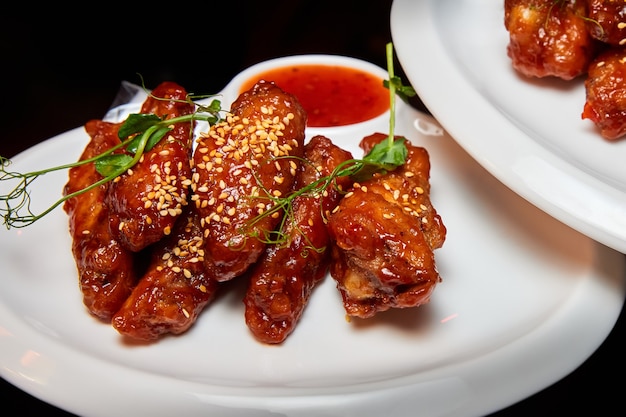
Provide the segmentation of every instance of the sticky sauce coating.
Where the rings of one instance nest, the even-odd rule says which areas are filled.
[[[389,109],[389,92],[383,85],[383,80],[379,77],[367,72],[352,68],[332,65],[298,65],[278,68],[256,75],[241,86],[240,92],[246,91],[259,80],[273,81],[285,91],[296,96],[307,113],[308,117],[307,126],[312,127],[325,127],[342,126],[366,121],[382,114]]]

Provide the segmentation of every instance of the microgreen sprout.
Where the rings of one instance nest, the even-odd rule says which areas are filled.
[[[69,199],[93,189],[114,179],[131,168],[140,160],[142,155],[152,149],[171,130],[171,126],[177,123],[191,123],[195,121],[203,121],[213,124],[220,120],[221,104],[218,100],[213,100],[207,105],[199,105],[192,100],[197,97],[189,96],[183,101],[196,104],[196,111],[191,114],[169,119],[159,117],[153,114],[130,114],[117,132],[121,142],[114,147],[92,158],[37,171],[22,173],[8,170],[12,161],[0,155],[0,182],[12,181],[14,186],[7,194],[0,194],[0,215],[6,228],[22,228],[30,225],[46,215]],[[34,213],[31,208],[30,188],[35,180],[44,175],[51,172],[68,169],[90,163],[95,164],[96,170],[102,175],[102,179],[80,190],[63,196],[42,212]],[[115,153],[121,149],[125,149],[123,153]],[[152,96],[160,101],[165,99]]]
[[[412,87],[403,85],[401,79],[395,75],[393,63],[393,43],[388,43],[386,48],[387,68],[390,80],[384,80],[383,84],[389,91],[390,107],[389,133],[387,138],[376,145],[361,159],[350,159],[342,162],[327,176],[323,176],[283,197],[272,196],[268,190],[261,198],[271,199],[272,204],[270,209],[255,217],[246,224],[241,233],[251,235],[245,231],[252,230],[254,225],[261,219],[278,213],[283,215],[283,220],[275,232],[263,232],[264,236],[253,236],[267,243],[284,243],[286,238],[281,231],[284,224],[288,221],[296,222],[291,213],[294,200],[300,197],[316,197],[320,195],[330,186],[336,186],[337,179],[341,177],[349,177],[355,181],[362,181],[366,180],[376,173],[386,173],[394,170],[405,163],[408,151],[405,142],[405,137],[395,137],[396,96],[406,100],[416,94]]]
[[[14,187],[7,194],[0,194],[0,215],[7,229],[26,227],[38,220],[69,199],[93,189],[114,179],[131,168],[170,131],[172,124],[197,121],[205,121],[211,125],[221,120],[221,102],[213,99],[209,105],[201,105],[193,100],[212,96],[190,96],[184,101],[196,104],[196,111],[191,114],[169,119],[151,114],[130,114],[119,130],[120,144],[92,158],[72,163],[27,173],[13,172],[8,170],[12,160],[0,156],[0,182],[17,181]],[[387,43],[386,52],[389,80],[384,80],[384,86],[390,90],[390,117],[388,138],[375,146],[361,159],[351,159],[342,163],[328,176],[320,178],[283,198],[268,196],[274,203],[272,208],[253,220],[250,226],[264,216],[271,215],[278,211],[290,213],[292,203],[295,198],[304,195],[314,196],[335,183],[338,177],[352,177],[356,180],[367,178],[377,172],[382,173],[391,171],[404,164],[407,154],[404,137],[395,138],[395,104],[396,96],[404,99],[416,94],[412,87],[403,85],[401,79],[394,74],[393,61],[393,44]],[[42,212],[35,213],[31,210],[30,187],[37,178],[51,172],[66,169],[94,162],[97,171],[102,175],[102,179],[93,184],[73,193],[63,196]],[[259,239],[274,242],[285,238],[278,232],[279,234],[267,233]],[[122,148],[125,152],[114,152]]]

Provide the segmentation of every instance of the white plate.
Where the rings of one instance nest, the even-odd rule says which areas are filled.
[[[602,139],[592,122],[581,119],[585,96],[583,81],[531,80],[520,76],[514,71],[506,54],[508,35],[504,27],[503,0],[395,0],[391,12],[392,36],[399,60],[409,79],[431,112],[461,146],[492,174],[513,190],[535,205],[566,224],[600,242],[626,254],[626,140],[611,142]]]
[[[555,382],[580,365],[600,345],[615,323],[624,299],[625,257],[562,224],[507,189],[479,166],[431,118],[400,104],[396,131],[430,150],[432,198],[450,232],[443,247],[435,253],[443,280],[436,289],[430,304],[416,309],[390,311],[368,321],[347,322],[335,284],[329,276],[315,292],[298,327],[282,346],[266,346],[255,342],[247,330],[243,316],[242,285],[236,285],[207,308],[191,331],[179,337],[170,337],[150,345],[126,345],[112,327],[90,317],[83,308],[70,247],[66,216],[60,208],[26,229],[0,231],[0,375],[18,387],[61,408],[84,416],[276,416],[414,416],[416,408],[421,416],[480,416],[507,406]],[[39,144],[14,158],[14,170],[26,171],[76,160],[88,139],[81,127]],[[58,197],[66,178],[65,172],[42,178],[31,195],[41,208]],[[335,130],[333,139],[360,156],[356,145],[362,136],[387,127],[378,124],[361,131]]]

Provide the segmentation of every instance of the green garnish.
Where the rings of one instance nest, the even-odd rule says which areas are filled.
[[[0,214],[7,229],[14,228],[22,228],[30,225],[46,215],[69,199],[93,189],[118,177],[136,164],[144,153],[149,151],[170,131],[172,124],[197,121],[205,121],[212,125],[220,120],[221,103],[217,100],[212,100],[208,106],[197,105],[193,100],[194,97],[190,96],[185,100],[197,106],[197,110],[191,114],[170,119],[161,118],[152,114],[130,114],[119,130],[118,135],[121,141],[118,145],[92,158],[37,171],[24,173],[8,171],[11,160],[0,156],[0,182],[9,181],[16,182],[15,186],[6,194],[0,194]],[[31,208],[31,201],[29,188],[36,179],[48,173],[82,165],[94,162],[97,171],[102,175],[102,179],[91,185],[68,195],[63,196],[42,212],[34,214]],[[123,147],[126,153],[113,153]]]
[[[7,171],[11,160],[0,156],[0,182],[9,181],[17,181],[15,187],[6,194],[0,195],[0,214],[7,229],[25,227],[40,219],[67,200],[88,191],[112,180],[134,166],[140,159],[143,154],[153,148],[169,131],[172,124],[184,122],[203,121],[213,124],[220,120],[221,104],[218,100],[214,100],[207,106],[198,105],[193,99],[198,97],[189,96],[186,101],[197,105],[197,110],[192,114],[166,120],[150,114],[130,114],[119,130],[120,144],[93,158],[38,171],[23,173]],[[328,177],[323,177],[283,198],[270,197],[274,202],[273,208],[253,220],[252,224],[256,223],[262,216],[270,215],[279,210],[289,213],[293,200],[300,195],[316,195],[335,182],[337,178],[348,176],[358,180],[365,179],[378,172],[382,173],[394,170],[405,163],[407,152],[404,138],[396,138],[394,134],[395,126],[395,103],[396,95],[404,99],[416,94],[412,87],[403,85],[401,79],[394,74],[393,61],[393,44],[388,42],[386,52],[389,80],[383,81],[390,93],[390,118],[388,138],[375,146],[363,159],[352,159],[341,164]],[[62,197],[45,210],[37,214],[32,212],[29,188],[37,178],[51,172],[70,168],[93,162],[103,178],[90,186]],[[257,238],[274,242],[272,233]],[[125,153],[114,153],[124,147]]]
[[[406,99],[415,95],[415,90],[410,86],[403,85],[401,79],[394,74],[393,59],[393,43],[388,43],[386,48],[387,66],[389,79],[383,82],[384,86],[389,89],[390,109],[389,134],[387,138],[376,145],[361,159],[352,159],[345,161],[337,166],[330,175],[321,177],[284,197],[276,197],[267,192],[261,197],[272,201],[271,209],[255,217],[247,224],[241,232],[269,244],[277,244],[284,243],[286,238],[282,232],[285,222],[293,221],[292,210],[293,201],[299,197],[315,197],[320,195],[330,186],[336,186],[337,179],[341,177],[350,177],[355,181],[363,181],[372,177],[376,173],[384,173],[392,171],[404,164],[408,153],[404,137],[395,138],[395,102],[396,96]],[[253,226],[261,219],[276,213],[284,213],[281,222],[275,231],[262,231],[263,236],[253,235]],[[319,248],[310,247],[315,250],[319,250]]]

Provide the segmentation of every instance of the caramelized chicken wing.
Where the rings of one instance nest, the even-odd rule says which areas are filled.
[[[587,23],[589,32],[593,38],[613,46],[621,46],[626,45],[626,2],[623,0],[587,0],[588,8],[588,18]]]
[[[193,199],[201,214],[205,236],[205,264],[208,275],[220,281],[229,280],[241,274],[258,259],[265,247],[264,235],[274,229],[280,220],[281,212],[257,217],[272,210],[274,199],[291,191],[303,152],[306,113],[293,95],[288,94],[272,83],[259,82],[249,90],[241,94],[233,104],[231,111],[226,120],[211,127],[208,133],[201,135],[194,153]]]
[[[205,274],[203,262],[203,240],[199,217],[194,205],[186,205],[183,214],[178,218],[172,233],[157,243],[153,250],[152,259],[147,271],[120,309],[113,317],[112,324],[120,333],[131,338],[141,340],[154,340],[166,334],[180,334],[186,331],[192,326],[203,309],[213,299],[217,289],[217,282]]]
[[[330,235],[333,242],[330,271],[342,296],[347,315],[364,318],[372,317],[378,312],[394,308],[415,307],[428,302],[435,286],[441,279],[436,267],[433,250],[443,246],[446,234],[446,228],[430,201],[430,167],[429,156],[425,148],[414,146],[407,142],[408,156],[404,165],[385,175],[377,174],[369,180],[354,185],[351,192],[344,197],[330,217],[329,224]],[[361,146],[366,153],[377,143],[385,139],[387,135],[375,134],[363,139]]]
[[[191,174],[190,160],[193,140],[192,136],[194,125],[190,122],[173,124],[172,130],[153,148],[145,153],[140,161],[130,170],[118,177],[109,188],[105,203],[110,207],[109,225],[111,232],[119,242],[132,251],[139,251],[170,233],[176,219],[181,214],[183,206],[187,204],[187,197]],[[185,101],[187,93],[183,88],[172,82],[164,82],[157,86],[143,104],[141,114],[153,114],[168,119],[193,113],[195,106]]]
[[[615,47],[599,55],[594,61],[590,68],[588,77],[585,81],[586,99],[581,118],[590,120],[595,123],[603,137],[610,140],[614,140],[626,135],[626,47]]]
[[[509,43],[507,47],[507,53],[512,62],[513,67],[520,73],[530,77],[557,77],[567,81],[585,73],[598,46],[587,30],[586,11],[586,0],[567,0],[563,1],[547,0],[505,0],[504,5],[505,9],[504,20],[505,27],[509,33]]]
[[[291,216],[285,222],[282,231],[286,241],[267,247],[263,255],[252,270],[248,289],[244,297],[246,323],[254,337],[259,341],[271,344],[282,343],[293,331],[302,314],[315,286],[324,278],[328,270],[330,258],[329,237],[326,222],[327,217],[337,204],[342,195],[340,191],[350,185],[348,177],[341,177],[326,187],[323,192],[298,196],[293,201]],[[315,136],[305,146],[305,158],[307,162],[303,164],[296,179],[296,189],[300,189],[322,177],[329,176],[340,163],[352,158],[350,153],[334,145],[327,137]]]
[[[109,210],[104,203],[108,182],[91,190],[68,199],[63,207],[69,217],[69,228],[72,239],[72,251],[78,271],[80,286],[85,306],[95,316],[108,322],[128,296],[136,283],[135,259],[133,254],[121,245],[110,232],[108,226]],[[79,160],[84,160],[98,155],[120,143],[117,133],[120,125],[96,120],[92,120],[85,125],[85,129],[91,138]],[[103,178],[96,170],[94,164],[85,164],[70,168],[68,181],[64,188],[64,195],[69,195],[95,183]]]

